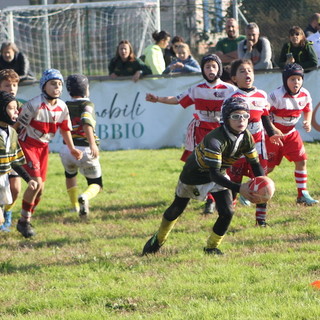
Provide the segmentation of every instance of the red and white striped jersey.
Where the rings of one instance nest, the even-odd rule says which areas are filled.
[[[57,103],[54,105],[49,104],[42,94],[28,101],[22,106],[18,119],[18,121],[22,127],[22,129],[19,135],[19,140],[26,141],[31,144],[37,146],[43,146],[52,140],[58,128],[67,131],[71,131],[72,127],[67,106],[61,99],[57,99]]]
[[[254,90],[247,92],[238,88],[230,97],[239,97],[245,100],[250,110],[250,117],[248,123],[248,129],[253,136],[256,143],[264,141],[264,130],[263,125],[261,119],[262,116],[269,116],[269,104],[267,98],[267,94],[265,91],[255,88]]]
[[[299,120],[302,112],[308,112],[312,111],[312,99],[310,94],[308,90],[302,87],[299,93],[295,95],[289,95],[283,86],[278,88],[269,94],[268,98],[270,105],[270,114],[273,122],[276,127],[286,134],[295,130],[295,126]]]
[[[195,106],[195,110],[194,117],[198,120],[202,122],[206,122],[213,123],[220,121],[221,113],[221,107],[225,99],[233,93],[237,89],[234,85],[224,82],[218,78],[214,83],[210,83],[206,81],[204,81],[191,87],[185,92],[177,96],[178,101],[183,108],[186,108],[194,104]]]

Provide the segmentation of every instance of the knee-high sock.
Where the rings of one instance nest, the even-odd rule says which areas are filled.
[[[157,238],[160,245],[161,245],[167,240],[168,236],[178,219],[178,218],[172,221],[169,221],[164,217],[163,216],[161,224],[157,233]]]
[[[256,220],[266,220],[267,206],[266,204],[257,204],[256,207]]]
[[[100,192],[101,188],[101,186],[97,184],[90,184],[87,188],[82,194],[83,196],[84,194],[87,198],[89,200],[93,198]]]
[[[302,196],[302,190],[307,190],[307,177],[308,179],[307,171],[305,170],[300,170],[302,171],[295,170],[294,174],[295,176],[295,180],[297,188],[298,194],[298,198]]]
[[[78,186],[74,186],[68,189],[67,190],[72,207],[78,209],[76,208],[80,208],[78,201]]]
[[[211,249],[216,248],[219,246],[224,237],[224,235],[220,236],[221,235],[218,235],[212,231],[208,239],[207,240],[207,248]]]

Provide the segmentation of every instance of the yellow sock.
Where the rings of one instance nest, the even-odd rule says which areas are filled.
[[[172,221],[169,221],[163,217],[162,220],[162,221],[157,234],[157,238],[160,245],[161,245],[167,240],[168,236],[178,219],[178,218]]]
[[[11,204],[9,204],[5,205],[4,210],[5,211],[12,211],[12,209],[14,206],[16,202],[16,200]]]
[[[78,186],[73,186],[75,187],[72,187],[68,189],[67,188],[67,192],[69,196],[71,204],[73,208],[80,208],[78,201]]]
[[[82,195],[86,195],[87,199],[89,200],[93,198],[99,193],[101,189],[100,185],[96,184],[90,184],[86,190],[82,193]]]
[[[207,248],[210,249],[217,248],[220,244],[224,237],[224,235],[222,236],[217,235],[217,234],[212,231],[212,232],[207,240]]]

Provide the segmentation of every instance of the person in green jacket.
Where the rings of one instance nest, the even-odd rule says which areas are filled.
[[[298,63],[300,65],[305,69],[309,69],[317,66],[317,55],[313,47],[313,43],[307,40],[305,36],[304,31],[298,26],[292,26],[289,31],[289,42],[284,44],[281,51],[278,64],[280,68],[284,68],[288,64]]]
[[[121,40],[118,45],[116,50],[116,54],[114,58],[112,58],[108,66],[110,78],[114,79],[120,76],[133,76],[132,79],[134,82],[138,81],[141,75],[146,75],[151,74],[150,68],[140,59],[136,57],[133,48],[131,44],[128,40]]]
[[[162,50],[166,48],[169,44],[170,40],[170,36],[171,37],[169,33],[165,31],[161,31],[159,32],[155,31],[152,35],[153,39],[155,40],[155,44],[150,45],[144,49],[143,54],[145,58],[145,63],[151,70],[153,75],[158,74],[162,74],[166,67],[164,57]]]

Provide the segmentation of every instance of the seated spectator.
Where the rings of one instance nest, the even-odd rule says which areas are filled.
[[[264,37],[260,37],[260,31],[258,25],[253,22],[246,25],[246,39],[239,42],[238,47],[238,57],[241,59],[251,59],[254,66],[254,70],[267,69],[273,69],[272,60],[272,52],[271,45],[268,39]]]
[[[297,63],[305,69],[316,67],[318,62],[316,53],[315,53],[312,42],[308,41],[305,36],[304,32],[301,28],[297,26],[292,26],[289,31],[289,42],[284,44],[281,51],[278,64],[280,68],[284,68],[285,65],[290,64]]]
[[[201,72],[201,68],[198,62],[192,57],[189,46],[188,45],[184,43],[185,44],[181,44],[177,47],[176,52],[177,57],[175,61],[172,61],[170,65],[164,70],[163,74],[167,74],[172,72],[175,73],[184,73],[197,72]]]
[[[151,74],[151,70],[146,65],[143,61],[135,56],[131,43],[127,40],[122,40],[118,45],[116,50],[116,54],[114,58],[112,58],[108,66],[109,72],[110,77],[114,79],[120,76],[133,76],[133,80],[134,82],[138,81],[141,75],[146,75]]]
[[[239,42],[245,39],[245,35],[239,35],[239,26],[237,20],[233,18],[229,18],[226,22],[225,28],[227,35],[227,37],[220,39],[217,43],[215,49],[215,54],[219,56],[224,66],[231,63],[234,60],[238,58],[238,56],[237,47]]]
[[[162,74],[165,69],[165,62],[162,50],[166,48],[168,45],[170,41],[170,34],[165,31],[161,31],[159,32],[155,31],[152,35],[153,39],[155,40],[155,44],[152,44],[145,48],[143,52],[145,64],[149,67],[154,75],[157,74]]]
[[[11,42],[5,42],[1,44],[0,55],[0,70],[7,69],[12,69],[20,76],[20,81],[25,80],[35,80],[35,78],[30,71],[30,65],[27,56],[20,52],[15,43]]]
[[[164,57],[166,68],[176,57],[177,59],[176,53],[177,47],[181,44],[185,43],[184,39],[182,37],[178,36],[174,36],[171,41],[171,45],[164,49]]]
[[[305,30],[304,31],[306,38],[315,33],[319,30],[320,22],[320,13],[314,13],[309,19],[309,23]]]
[[[311,35],[307,37],[307,40],[312,42],[313,44],[314,51],[316,52],[318,63],[317,65],[320,66],[320,28],[316,33],[312,34]]]

